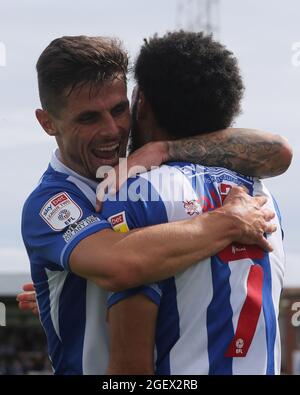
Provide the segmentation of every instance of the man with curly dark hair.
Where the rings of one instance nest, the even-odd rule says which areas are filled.
[[[218,254],[164,281],[125,291],[111,294],[108,300],[110,341],[110,355],[109,374],[224,374],[275,374],[280,372],[280,341],[278,323],[278,310],[284,270],[284,257],[279,210],[271,195],[259,179],[242,175],[224,168],[208,167],[189,162],[173,162],[129,180],[120,190],[115,201],[108,201],[104,203],[103,215],[108,218],[116,231],[120,231],[191,218],[220,207],[232,187],[237,185],[245,187],[250,195],[262,194],[268,198],[268,207],[276,211],[275,223],[278,231],[267,237],[273,248],[273,253],[264,252],[256,246],[250,248],[245,245],[233,243]],[[240,110],[240,103],[244,89],[237,61],[231,52],[211,37],[203,34],[179,31],[160,37],[156,36],[145,42],[136,61],[135,76],[138,85],[133,103],[132,151],[149,142],[191,137],[191,143],[186,153],[187,159],[193,156],[193,136],[202,133],[215,133],[215,155],[220,150],[217,130],[229,127]]]
[[[167,131],[173,138],[180,138],[184,136],[192,136],[202,133],[207,133],[228,128],[232,123],[235,116],[239,114],[244,88],[237,61],[233,54],[218,42],[213,40],[211,36],[206,36],[202,33],[192,33],[180,31],[175,33],[169,33],[162,39],[155,36],[144,44],[137,59],[135,66],[135,78],[143,94],[149,102],[159,126]]]

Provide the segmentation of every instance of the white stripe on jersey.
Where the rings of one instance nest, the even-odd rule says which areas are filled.
[[[86,300],[86,322],[83,352],[83,374],[90,374],[94,375],[98,374],[102,375],[106,373],[108,362],[108,339],[107,332],[106,313],[105,315],[108,293],[90,281],[87,281]]]
[[[96,197],[95,193],[92,189],[91,187],[81,180],[73,176],[70,176],[66,179],[76,185],[88,199],[94,207],[95,209],[96,205]]]
[[[53,326],[56,333],[59,339],[61,340],[59,325],[59,301],[60,295],[62,291],[65,280],[69,272],[63,271],[52,271],[46,268],[45,270],[48,280],[49,293],[50,305],[50,312]]]
[[[170,366],[171,374],[208,374],[209,370],[209,363],[207,349],[208,338],[207,337],[207,324],[205,319],[202,318],[206,316],[206,309],[210,302],[213,296],[210,262],[210,258],[200,264],[194,266],[175,277],[177,293],[177,303],[179,315],[180,338],[173,348],[170,354]]]

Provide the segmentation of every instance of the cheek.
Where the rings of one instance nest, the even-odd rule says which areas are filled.
[[[122,129],[126,129],[126,131],[130,131],[129,130],[131,126],[131,115],[129,109],[123,116],[121,119],[121,123]]]
[[[85,151],[87,148],[91,139],[92,139],[92,134],[87,132],[89,131],[84,129],[86,128],[78,127],[74,127],[68,134],[66,144],[67,142],[67,148],[71,156],[77,155]]]
[[[94,124],[94,126],[87,125],[85,126],[81,126],[74,129],[74,133],[73,135],[75,143],[79,146],[88,146],[97,134],[97,128]]]

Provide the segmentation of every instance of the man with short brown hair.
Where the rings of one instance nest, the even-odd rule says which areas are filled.
[[[93,374],[105,373],[108,353],[105,315],[106,293],[104,289],[119,290],[168,277],[215,253],[234,241],[260,245],[267,250],[272,248],[262,234],[274,231],[275,227],[267,222],[274,216],[269,210],[256,210],[265,204],[265,198],[250,198],[239,188],[234,190],[223,207],[201,217],[183,222],[150,227],[125,234],[113,232],[108,222],[95,212],[97,179],[96,171],[100,165],[115,165],[120,157],[125,155],[130,126],[130,116],[125,79],[127,63],[127,56],[116,41],[108,38],[64,37],[53,41],[40,56],[37,66],[40,98],[43,108],[36,111],[37,119],[48,135],[55,137],[58,146],[43,177],[24,205],[22,221],[22,235],[30,259],[32,278],[36,288],[40,315],[47,337],[50,357],[56,374]],[[135,154],[129,164],[159,164],[171,158],[170,153],[175,152],[174,147],[184,146],[184,142],[153,142]],[[287,144],[282,138],[266,135],[266,144],[276,141],[276,149],[287,167]],[[205,162],[205,149],[209,137],[200,136],[199,141],[199,160]],[[220,135],[230,146],[230,139],[237,131],[220,131]],[[250,161],[242,155],[232,162],[245,166]],[[271,170],[263,167],[262,172],[276,175],[281,164]],[[250,132],[250,141],[255,147],[257,134]],[[218,157],[215,162],[222,165],[222,158]],[[256,163],[257,157],[253,154],[252,165]],[[231,150],[236,151],[235,144],[231,144]],[[269,152],[270,161],[273,155]],[[176,158],[181,159],[178,152]]]

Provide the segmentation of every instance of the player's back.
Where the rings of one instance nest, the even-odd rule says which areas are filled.
[[[159,172],[164,172],[164,181],[159,189],[160,196],[165,205],[168,222],[191,217],[221,206],[232,185],[244,185],[251,195],[263,194],[269,197],[268,206],[276,212],[277,232],[267,237],[275,250],[271,253],[266,253],[255,246],[231,245],[217,255],[160,284],[163,296],[160,303],[157,331],[157,372],[176,374],[271,374],[280,372],[280,341],[278,327],[278,314],[279,300],[282,287],[284,267],[284,256],[279,211],[272,197],[260,180],[240,175],[222,168],[209,168],[186,163],[173,165],[149,175],[153,186],[158,189],[157,181]],[[168,338],[170,342],[169,352],[165,352]],[[172,193],[172,184],[176,186],[172,200]],[[166,182],[166,178],[175,180],[170,183]],[[166,336],[168,327],[172,333]],[[180,201],[180,187],[183,194]]]
[[[283,279],[284,261],[280,215],[276,204],[271,195],[260,180],[244,176],[222,168],[210,168],[188,163],[173,163],[141,175],[138,187],[132,185],[135,181],[130,181],[127,186],[128,199],[134,200],[133,190],[141,197],[139,205],[134,203],[122,213],[109,218],[116,230],[122,230],[121,226],[129,228],[187,219],[221,206],[232,185],[244,185],[251,195],[265,195],[269,197],[267,205],[276,213],[277,232],[267,237],[275,250],[271,253],[266,253],[255,246],[231,245],[217,255],[205,260],[183,272],[154,286],[160,299],[156,336],[156,373],[161,374],[272,374],[280,372],[280,343],[278,323],[278,308]]]

